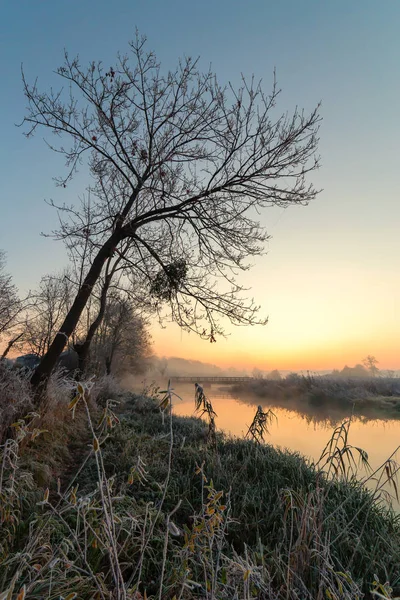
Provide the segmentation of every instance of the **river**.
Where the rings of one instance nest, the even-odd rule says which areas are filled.
[[[265,411],[270,407],[276,416],[276,420],[272,421],[265,441],[276,446],[298,452],[313,461],[318,460],[336,425],[352,415],[339,414],[333,409],[323,414],[316,410],[315,414],[302,412],[301,407],[287,409],[268,401],[268,407],[263,407]],[[352,417],[349,433],[349,443],[366,451],[372,469],[376,469],[388,459],[400,444],[400,420],[389,420],[361,417]],[[256,412],[260,398],[243,395],[235,397],[231,394],[229,388],[221,389],[212,387],[204,390],[211,401],[217,416],[215,420],[217,428],[233,436],[241,437],[245,436]],[[175,415],[194,416],[194,385],[178,385],[174,391],[181,397],[173,399],[173,411]],[[360,466],[359,477],[363,478],[366,474],[364,469]],[[394,507],[399,508],[398,502],[394,502]],[[400,459],[400,450],[396,457]]]

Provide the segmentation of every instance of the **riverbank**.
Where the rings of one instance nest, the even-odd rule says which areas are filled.
[[[329,420],[333,423],[353,415],[363,417],[367,419],[400,419],[400,380],[395,378],[341,379],[336,378],[293,375],[279,381],[264,379],[255,380],[249,383],[239,384],[232,387],[232,394],[238,398],[251,396],[254,400],[254,404],[259,403],[266,407],[277,407],[296,411],[315,420]]]
[[[84,395],[77,400],[75,420],[59,408],[52,425],[59,435],[44,433],[22,446],[12,442],[2,452],[8,481],[13,480],[13,494],[3,485],[0,576],[4,589],[14,581],[15,594],[25,585],[26,597],[103,598],[131,598],[223,598],[308,599],[373,597],[370,591],[389,580],[396,594],[400,593],[398,565],[400,560],[400,519],[369,491],[343,472],[335,472],[335,457],[321,469],[316,469],[299,455],[247,440],[231,439],[218,433],[211,445],[208,425],[201,419],[170,416],[168,394],[160,412],[160,399],[127,394],[113,397],[121,403],[113,407],[104,394],[98,396],[98,405],[86,406]],[[52,460],[47,481],[39,481],[34,473],[33,462]],[[63,439],[65,455],[57,448],[59,459],[54,464],[55,445]],[[9,460],[11,451],[20,458]]]

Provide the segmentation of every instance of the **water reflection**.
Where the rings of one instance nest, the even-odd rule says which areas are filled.
[[[266,440],[273,445],[299,452],[312,461],[318,460],[335,426],[352,415],[338,408],[318,407],[313,411],[312,407],[289,401],[286,406],[282,406],[282,402],[275,402],[257,397],[232,395],[228,388],[222,389],[209,388],[205,390],[217,414],[216,421],[217,428],[231,435],[241,437],[246,434],[260,403],[266,411],[270,407],[277,416],[277,421],[272,423],[269,428],[270,434]],[[349,436],[349,443],[367,451],[372,469],[376,469],[387,459],[400,444],[400,420],[378,419],[367,415],[353,416]],[[194,386],[176,385],[176,391],[183,399],[174,401],[174,411],[176,415],[189,416],[194,415]],[[366,473],[360,467],[360,478]]]

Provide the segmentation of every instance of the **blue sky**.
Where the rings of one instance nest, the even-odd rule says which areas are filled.
[[[88,184],[84,168],[67,191],[56,188],[51,178],[63,172],[62,161],[47,148],[40,135],[27,141],[15,124],[23,119],[25,106],[20,75],[21,62],[30,81],[37,76],[43,88],[57,83],[53,70],[62,63],[63,48],[85,61],[101,59],[110,65],[117,51],[124,52],[137,26],[166,68],[174,66],[179,55],[200,56],[205,69],[211,63],[221,82],[238,82],[241,73],[262,78],[268,91],[274,67],[282,93],[280,107],[283,111],[298,106],[310,109],[322,100],[321,152],[322,167],[312,180],[325,191],[309,207],[267,211],[261,216],[273,235],[266,258],[258,260],[252,273],[244,277],[271,320],[267,328],[255,331],[233,330],[229,341],[214,349],[191,339],[192,358],[206,358],[218,363],[222,347],[227,362],[277,366],[279,361],[297,365],[293,348],[307,348],[309,360],[320,352],[323,336],[327,342],[324,352],[331,363],[351,361],[360,353],[378,353],[387,364],[393,365],[400,334],[399,320],[400,212],[398,181],[399,146],[400,46],[400,4],[397,0],[261,1],[240,2],[220,0],[198,2],[164,1],[60,1],[4,0],[0,27],[2,90],[0,97],[1,140],[0,159],[2,167],[1,192],[0,247],[8,252],[8,266],[21,288],[33,287],[42,275],[64,267],[63,246],[39,235],[56,227],[57,217],[43,199],[71,202]],[[154,334],[161,353],[187,355],[188,339],[173,327]]]

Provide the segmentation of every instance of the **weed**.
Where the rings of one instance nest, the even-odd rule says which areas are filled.
[[[277,418],[271,409],[265,412],[264,412],[260,404],[257,409],[256,413],[245,437],[252,439],[259,444],[264,442],[264,435],[269,434],[269,427],[273,421],[277,421]]]
[[[199,413],[199,416],[206,416],[208,423],[208,427],[207,440],[209,444],[212,448],[216,449],[217,445],[216,429],[215,418],[217,415],[214,410],[211,402],[206,396],[202,387],[197,382],[195,385],[195,412]]]

